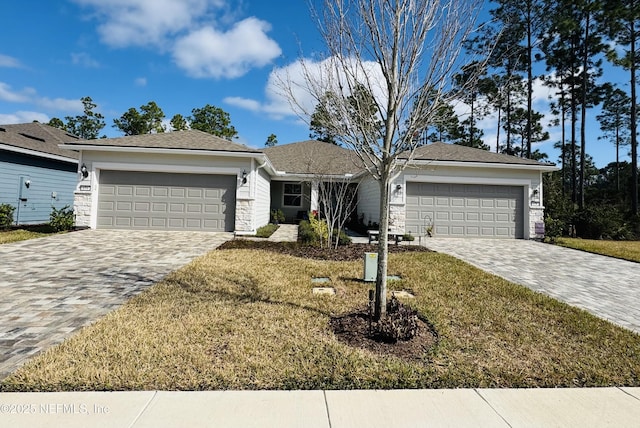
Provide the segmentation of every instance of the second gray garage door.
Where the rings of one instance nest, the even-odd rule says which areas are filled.
[[[203,230],[208,231],[234,231],[236,180],[236,176],[123,171],[108,171],[102,170],[100,176],[97,228],[106,229]]]
[[[406,212],[406,230],[418,236],[425,236],[425,227],[432,223],[434,236],[439,237],[475,237],[498,238],[523,238],[523,187],[514,186],[426,183],[408,183],[407,185]]]

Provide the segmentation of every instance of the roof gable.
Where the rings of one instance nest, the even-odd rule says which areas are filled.
[[[68,143],[69,147],[76,146],[114,147],[129,148],[169,149],[184,150],[200,150],[234,152],[243,152],[260,153],[259,151],[250,148],[244,145],[227,140],[199,130],[185,130],[183,131],[175,131],[163,133],[137,135],[114,138],[93,140],[80,140]]]
[[[354,152],[345,148],[330,143],[314,140],[309,140],[267,148],[262,150],[267,156],[276,170],[290,174],[335,175],[356,174],[362,170],[362,162]]]
[[[57,128],[44,124],[36,122],[31,123],[0,125],[0,144],[18,149],[23,149],[18,151],[27,151],[35,155],[40,153],[45,157],[50,157],[49,155],[71,159],[78,159],[79,155],[75,152],[59,148],[59,144],[67,143],[77,141],[78,137]]]

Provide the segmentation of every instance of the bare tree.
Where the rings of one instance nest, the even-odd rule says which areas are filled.
[[[334,249],[338,247],[341,233],[344,229],[346,223],[349,219],[356,209],[357,190],[359,182],[353,182],[351,174],[347,174],[343,177],[327,176],[326,177],[320,176],[316,178],[318,186],[319,215],[327,222],[328,230],[327,244]]]
[[[368,173],[380,184],[380,227],[376,289],[375,315],[376,321],[386,315],[389,208],[390,184],[411,160],[420,141],[414,138],[433,124],[444,104],[459,98],[459,94],[475,81],[471,78],[464,87],[451,87],[452,76],[459,70],[463,43],[471,33],[482,2],[477,0],[323,0],[321,8],[311,8],[328,50],[325,60],[313,65],[301,58],[299,68],[304,76],[301,81],[283,73],[279,77],[280,88],[301,117],[308,121],[314,108],[300,98],[301,90],[317,104],[320,100],[329,103],[326,128],[339,137],[344,146],[355,151],[362,160]],[[361,96],[364,92],[373,96]]]

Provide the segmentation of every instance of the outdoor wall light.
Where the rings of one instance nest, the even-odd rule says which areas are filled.
[[[402,189],[402,185],[401,184],[397,184],[396,186],[396,190],[399,191]]]
[[[242,172],[241,176],[242,182],[242,184],[246,184],[247,180],[247,174],[246,170],[243,169]]]
[[[83,178],[87,178],[89,174],[88,170],[85,164],[83,163],[80,169],[80,171],[82,175]]]

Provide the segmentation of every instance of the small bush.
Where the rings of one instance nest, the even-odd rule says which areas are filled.
[[[344,245],[348,245],[352,243],[352,240],[350,236],[348,236],[344,230],[340,230],[336,229],[334,231],[334,237],[338,236],[338,245],[342,246]]]
[[[398,341],[406,341],[412,339],[417,334],[418,328],[418,317],[416,311],[404,305],[394,296],[387,304],[387,316],[376,323],[374,330],[374,334],[378,340],[389,343],[395,343]]]
[[[9,204],[0,204],[0,229],[4,229],[8,228],[13,224],[14,220],[13,214],[14,216],[15,207]]]
[[[415,240],[415,237],[410,233],[405,233],[402,238],[403,241],[408,241],[410,242]]]
[[[278,210],[271,210],[271,221],[276,225],[284,222],[285,220],[285,216],[282,210],[280,209],[276,209]]]
[[[558,239],[556,238],[562,237],[564,231],[565,225],[563,221],[559,219],[553,218],[549,216],[546,216],[544,221],[545,225],[545,237],[549,239],[553,243]]]
[[[301,243],[309,245],[320,245],[320,238],[311,226],[310,222],[307,220],[302,220],[299,225],[298,232],[298,239]]]
[[[256,237],[264,238],[268,238],[280,227],[276,224],[267,224],[257,229],[256,233]]]
[[[67,231],[73,229],[74,225],[74,219],[73,210],[67,205],[59,209],[52,207],[52,211],[50,215],[50,226],[57,232],[63,231]]]

